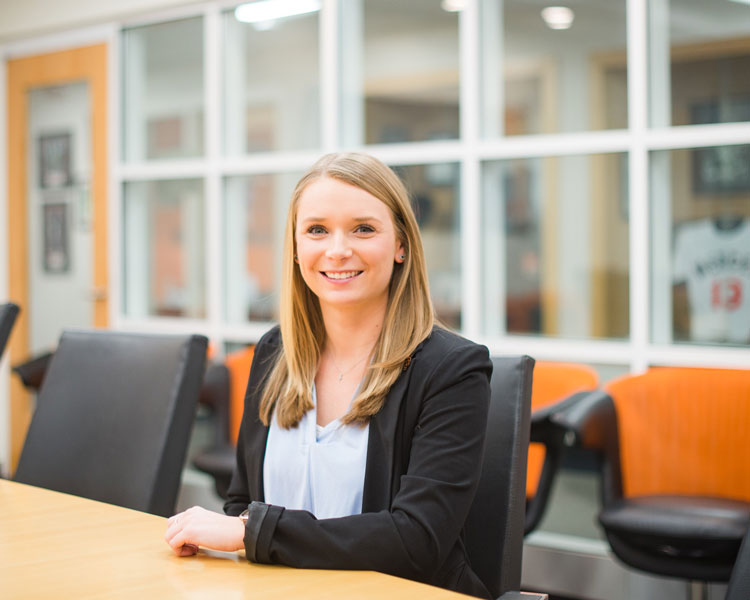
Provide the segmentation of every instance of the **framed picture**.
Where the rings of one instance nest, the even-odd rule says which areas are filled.
[[[46,273],[67,273],[70,269],[69,238],[68,224],[67,203],[47,203],[42,206],[43,214],[43,268]]]
[[[43,189],[68,186],[72,184],[71,146],[72,140],[72,133],[41,134],[38,138],[39,186]]]
[[[750,192],[750,144],[733,145],[698,148],[692,151],[693,192],[700,195],[724,195]],[[697,124],[742,121],[750,121],[750,97],[746,98],[733,98],[720,104],[718,101],[702,102],[692,105],[691,110],[692,122]]]

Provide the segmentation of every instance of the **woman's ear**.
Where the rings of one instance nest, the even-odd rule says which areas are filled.
[[[405,261],[406,257],[406,251],[402,243],[399,242],[396,252],[395,258],[394,259],[396,263],[402,263]]]

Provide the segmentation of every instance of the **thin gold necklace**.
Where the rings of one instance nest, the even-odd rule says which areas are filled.
[[[361,358],[344,371],[341,370],[335,360],[332,352],[328,352],[331,358],[331,362],[339,373],[338,377],[338,381],[342,382],[344,376],[347,374],[369,356],[370,352],[366,354]]]

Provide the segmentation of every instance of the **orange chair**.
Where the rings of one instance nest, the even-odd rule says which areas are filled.
[[[213,410],[216,426],[215,439],[211,447],[197,454],[192,462],[196,468],[214,477],[216,493],[225,499],[235,461],[235,449],[244,407],[244,398],[254,352],[254,346],[248,346],[240,350],[227,354],[222,362],[214,362],[207,369],[199,401]]]
[[[544,514],[555,475],[559,466],[563,449],[566,429],[557,425],[553,418],[555,412],[576,402],[584,392],[595,389],[598,385],[598,375],[592,368],[582,364],[538,361],[534,367],[532,394],[531,437],[528,459],[526,490],[527,504],[525,522],[525,534],[529,533],[537,527]]]
[[[750,520],[750,370],[679,368],[653,368],[644,374],[619,378],[605,386],[606,393],[595,394],[557,419],[575,430],[583,446],[599,451],[602,460],[602,508],[599,519],[614,553],[626,564],[649,573],[698,581],[727,581]]]

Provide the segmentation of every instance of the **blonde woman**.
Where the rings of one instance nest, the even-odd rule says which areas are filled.
[[[249,561],[313,568],[376,570],[487,598],[489,594],[470,566],[463,548],[462,529],[478,484],[490,390],[491,363],[486,349],[435,325],[419,231],[404,185],[388,167],[371,156],[349,153],[323,156],[299,181],[292,197],[286,226],[279,326],[267,333],[257,345],[246,394],[244,414],[237,447],[237,461],[223,516],[197,507],[170,518],[165,539],[179,556],[194,554],[199,546],[232,551],[244,548]]]

